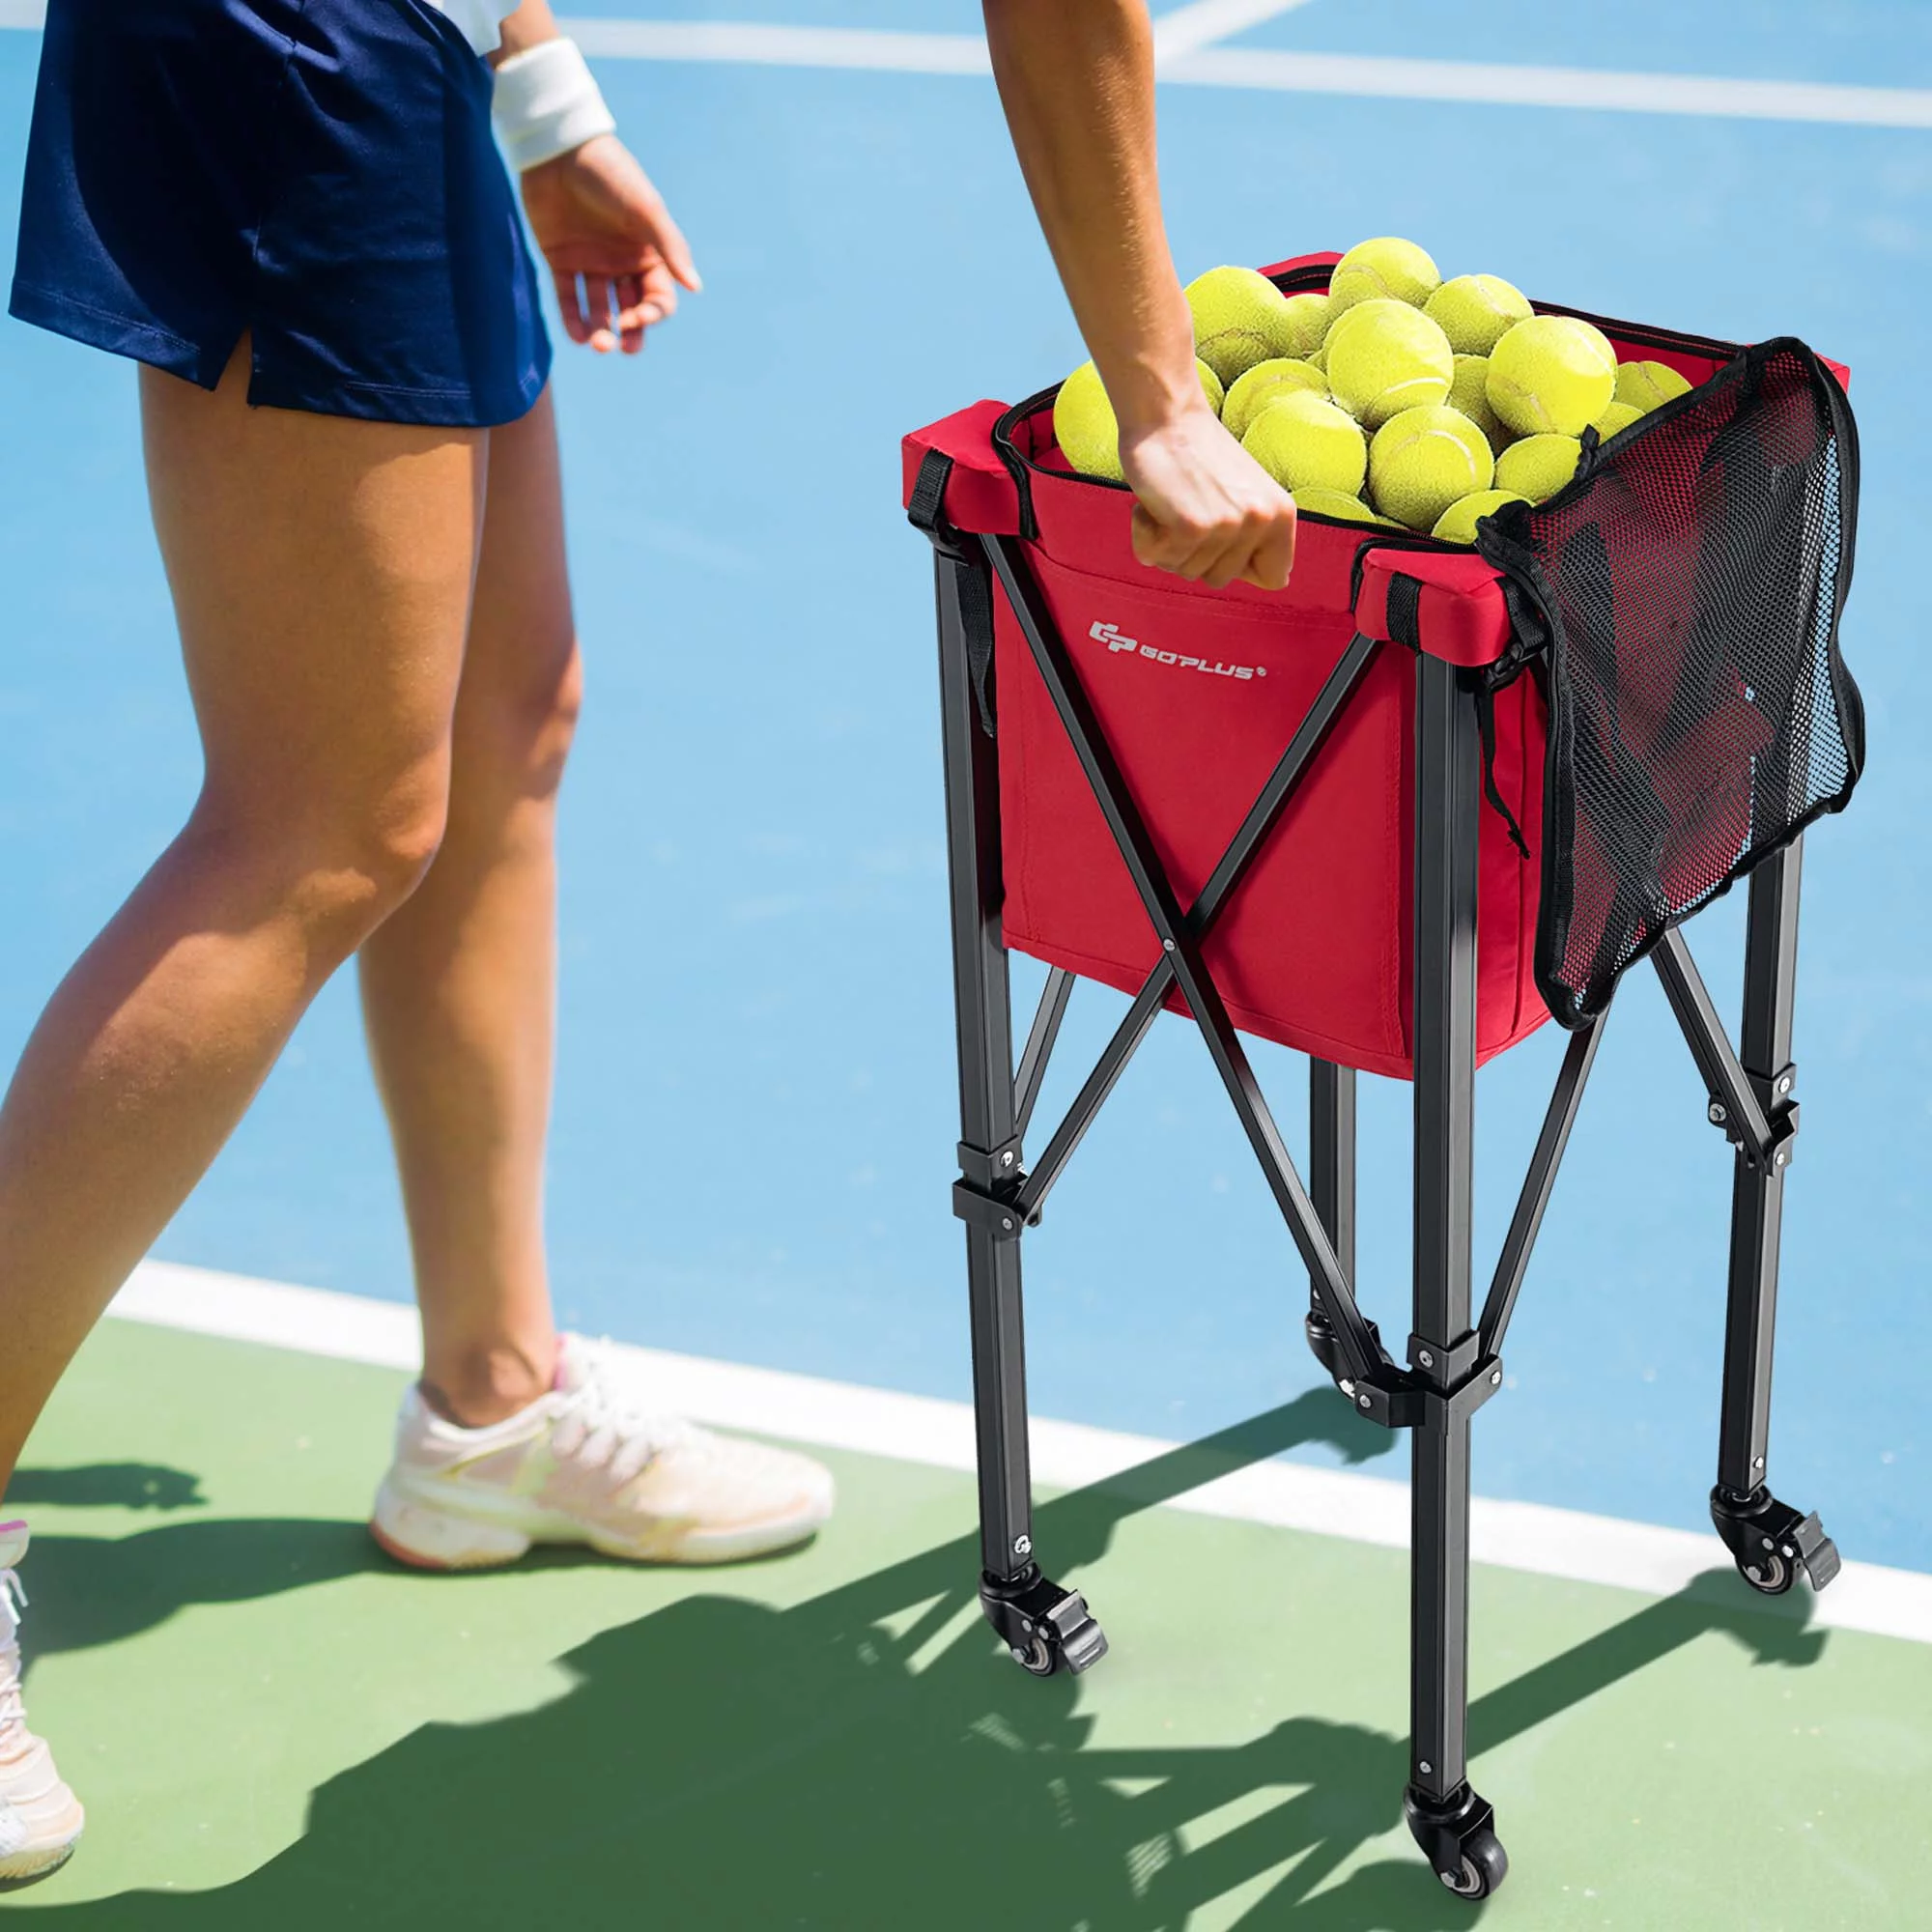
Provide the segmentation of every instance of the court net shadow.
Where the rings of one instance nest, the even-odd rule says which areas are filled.
[[[1004,1661],[973,1609],[974,1547],[962,1539],[784,1610],[708,1593],[596,1637],[567,1656],[576,1688],[546,1708],[473,1726],[428,1725],[316,1792],[304,1838],[240,1883],[204,1894],[131,1893],[99,1903],[43,1908],[50,1921],[85,1932],[312,1932],[341,1927],[677,1926],[680,1932],[772,1932],[788,1927],[980,1932],[990,1919],[1040,1932],[1177,1932],[1196,1908],[1263,1880],[1241,1925],[1326,1932],[1453,1932],[1481,1915],[1443,1894],[1418,1858],[1387,1859],[1334,1879],[1365,1843],[1398,1827],[1405,1741],[1361,1725],[1299,1718],[1229,1748],[1095,1747],[1073,1680],[1031,1680]],[[1806,1663],[1824,1647],[1798,1608],[1742,1600],[1728,1571],[1646,1608],[1480,1700],[1471,1712],[1474,1747],[1498,1745],[1713,1631],[1730,1634],[1762,1662]],[[1068,1570],[1095,1558],[1126,1517],[1210,1478],[1351,1421],[1326,1390],[1044,1506],[1039,1532]],[[1252,1815],[1232,1829],[1191,1829],[1247,1799]]]

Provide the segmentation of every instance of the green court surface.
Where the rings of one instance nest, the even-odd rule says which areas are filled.
[[[90,1807],[90,1834],[66,1873],[7,1902],[56,1926],[305,1932],[312,1927],[988,1928],[1032,1932],[1290,1926],[1366,1932],[1459,1927],[1889,1928],[1919,1924],[1921,1794],[1932,1772],[1932,1649],[1804,1624],[1808,1597],[1760,1603],[1726,1569],[1665,1600],[1492,1569],[1475,1577],[1473,1747],[1514,1862],[1505,1889],[1479,1914],[1441,1893],[1403,1830],[1406,1563],[1398,1551],[1161,1509],[1163,1497],[1308,1436],[1325,1391],[1042,1509],[1038,1536],[1102,1612],[1114,1653],[1085,1678],[1032,1681],[1000,1656],[974,1610],[971,1483],[934,1468],[838,1455],[842,1513],[814,1548],[778,1561],[714,1573],[639,1572],[558,1555],[494,1577],[404,1574],[374,1551],[361,1523],[402,1378],[353,1364],[110,1321],[91,1343],[36,1436],[13,1497],[36,1527],[27,1569],[31,1709]]]

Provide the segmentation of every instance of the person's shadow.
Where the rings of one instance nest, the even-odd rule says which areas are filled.
[[[972,1608],[977,1547],[964,1538],[781,1611],[719,1594],[689,1598],[570,1652],[577,1687],[551,1706],[472,1726],[428,1725],[317,1791],[304,1837],[246,1879],[201,1895],[132,1893],[100,1903],[43,1909],[85,1932],[399,1927],[675,1927],[680,1932],[772,1932],[787,1927],[978,1932],[990,1921],[1033,1932],[1157,1932],[1266,1872],[1289,1867],[1241,1922],[1348,1932],[1450,1932],[1472,1918],[1413,1855],[1369,1864],[1337,1885],[1333,1874],[1366,1843],[1399,1825],[1406,1742],[1362,1725],[1297,1718],[1235,1747],[1098,1747],[1070,1679],[1032,1680],[1004,1661]],[[1824,1645],[1790,1607],[1747,1598],[1728,1571],[1645,1609],[1480,1699],[1471,1712],[1472,1749],[1492,1748],[1708,1632],[1726,1632],[1762,1662],[1810,1662]],[[1059,1575],[1071,1580],[1103,1552],[1122,1520],[1221,1473],[1315,1438],[1336,1442],[1351,1461],[1387,1442],[1319,1389],[1281,1409],[1044,1506],[1036,1529]],[[1189,1825],[1264,1789],[1294,1794],[1231,1830],[1191,1834]]]

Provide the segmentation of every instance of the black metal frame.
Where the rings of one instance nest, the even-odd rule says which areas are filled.
[[[1083,1597],[1041,1573],[1031,1538],[1020,1241],[1167,999],[1178,989],[1201,1032],[1309,1274],[1308,1342],[1364,1418],[1412,1432],[1411,1768],[1404,1807],[1413,1833],[1445,1886],[1472,1898],[1491,1892],[1508,1868],[1489,1806],[1466,1782],[1470,1417],[1502,1382],[1500,1351],[1601,1039],[1601,1023],[1573,1035],[1480,1317],[1473,1312],[1471,1229],[1480,794],[1479,674],[1416,653],[1413,1329],[1399,1366],[1355,1300],[1355,1073],[1318,1059],[1311,1067],[1311,1186],[1303,1187],[1201,952],[1205,940],[1381,645],[1358,636],[1349,644],[1194,905],[1179,905],[1016,537],[959,537],[934,519],[962,1124],[954,1210],[966,1224],[979,1455],[983,1609],[1017,1661],[1037,1674],[1091,1666],[1107,1644]],[[1020,1151],[1072,985],[1070,973],[1051,972],[1015,1073],[1002,905],[997,739],[983,726],[980,688],[990,641],[981,635],[996,582],[1010,607],[1162,945],[1162,955],[1030,1172]],[[1737,1146],[1720,1455],[1712,1516],[1747,1580],[1768,1594],[1787,1588],[1801,1566],[1821,1588],[1838,1565],[1821,1527],[1770,1495],[1765,1468],[1782,1185],[1798,1120],[1789,1057],[1801,854],[1796,842],[1752,874],[1742,1051],[1734,1050],[1677,932],[1654,955],[1667,994],[1712,1094],[1709,1116]]]

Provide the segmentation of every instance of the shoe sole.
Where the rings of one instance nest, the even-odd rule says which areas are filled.
[[[77,1829],[72,1835],[62,1843],[18,1851],[0,1861],[0,1893],[14,1891],[41,1882],[63,1868],[75,1853],[81,1833]]]
[[[781,1553],[810,1542],[830,1516],[830,1507],[804,1512],[797,1520],[711,1536],[695,1535],[665,1546],[646,1548],[603,1538],[587,1530],[561,1527],[555,1535],[535,1536],[500,1523],[428,1507],[384,1483],[369,1526],[372,1539],[392,1560],[421,1571],[447,1573],[510,1567],[540,1542],[549,1547],[586,1547],[612,1560],[671,1567],[707,1567]]]

